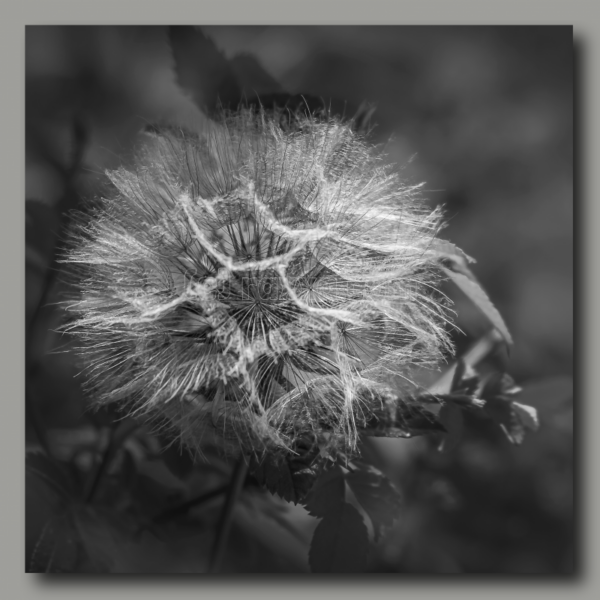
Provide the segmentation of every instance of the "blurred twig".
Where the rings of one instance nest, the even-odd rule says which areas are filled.
[[[109,442],[90,482],[88,489],[85,495],[85,503],[91,503],[96,493],[100,483],[118,451],[127,438],[139,428],[139,424],[131,419],[126,419],[118,424],[116,427],[111,430],[111,434]]]
[[[208,572],[211,573],[217,573],[220,569],[233,519],[233,511],[243,486],[248,470],[248,465],[243,455],[235,466],[232,475],[224,506],[221,513],[217,527],[215,540],[212,548]]]

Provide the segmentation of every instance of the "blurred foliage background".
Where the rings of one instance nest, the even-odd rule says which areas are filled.
[[[316,97],[351,117],[364,101],[374,106],[372,138],[412,182],[426,181],[425,195],[432,204],[444,204],[449,225],[443,235],[477,259],[474,270],[509,325],[515,344],[510,356],[492,356],[488,360],[502,363],[525,390],[522,401],[539,409],[541,428],[517,448],[485,423],[466,423],[463,441],[450,451],[439,453],[431,440],[379,440],[364,449],[402,490],[405,504],[392,531],[371,550],[371,570],[383,572],[572,573],[574,568],[573,439],[573,41],[570,27],[208,27],[199,45],[190,45],[187,66],[197,64],[197,81],[206,102],[233,84],[248,97],[282,91]],[[188,457],[151,432],[121,422],[115,434],[114,414],[87,412],[69,342],[55,332],[64,315],[56,304],[62,289],[53,252],[62,239],[65,212],[77,206],[81,197],[97,194],[104,170],[126,162],[145,124],[168,123],[198,130],[208,117],[198,107],[198,97],[184,92],[177,81],[167,27],[27,27],[26,43],[27,351],[27,448],[46,447],[58,462],[35,457],[27,476],[27,562],[29,570],[169,572],[203,572],[219,507],[218,496],[165,519],[156,517],[227,482],[228,470],[218,461],[194,467]],[[224,569],[230,572],[306,572],[306,550],[316,521],[302,509],[270,497],[249,481],[236,516]],[[455,340],[459,353],[468,349],[490,326],[459,292],[452,294],[460,330]],[[123,433],[123,441],[105,473],[96,474],[113,441]]]

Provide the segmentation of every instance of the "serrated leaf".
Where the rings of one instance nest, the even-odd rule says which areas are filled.
[[[508,345],[512,345],[513,341],[509,331],[502,317],[481,286],[474,277],[466,275],[464,271],[458,272],[441,266],[441,270],[455,283],[480,310],[500,333]]]
[[[367,514],[373,525],[375,540],[377,541],[385,531],[390,528],[397,517],[401,506],[401,497],[399,492],[386,475],[371,465],[360,464],[358,469],[347,474],[346,480],[356,499]]]
[[[309,553],[309,562],[312,572],[319,573],[357,573],[366,571],[368,552],[368,532],[362,518],[356,509],[349,504],[343,503],[338,510],[328,513],[321,521],[314,532]]]
[[[472,263],[476,262],[475,259],[466,254],[464,251],[452,243],[446,240],[436,238],[433,241],[428,251],[429,254],[433,254],[442,259],[450,262],[454,270],[462,272],[466,275],[472,275],[468,267],[468,263]]]
[[[317,478],[306,500],[306,507],[309,513],[314,516],[322,517],[330,513],[338,511],[345,501],[345,485],[344,474],[340,466],[336,465],[322,471]]]
[[[175,71],[179,85],[188,93],[200,109],[209,113],[213,112],[221,105],[235,108],[241,99],[242,94],[231,66],[226,58],[217,48],[213,41],[204,34],[198,27],[186,26],[170,26],[169,31],[169,38],[175,63]]]
[[[316,470],[312,468],[306,468],[300,471],[293,472],[293,478],[296,497],[294,503],[299,503],[303,502],[313,486],[317,476]]]
[[[284,504],[277,502],[273,502],[273,498],[262,495],[253,495],[247,494],[245,498],[245,505],[248,509],[253,511],[257,518],[265,518],[271,520],[301,543],[306,542],[306,534],[298,528],[293,518],[294,511],[288,504]]]
[[[303,501],[316,480],[316,471],[311,465],[312,461],[311,457],[302,457],[298,458],[266,456],[260,463],[255,458],[251,458],[250,471],[260,485],[289,502],[297,503]]]
[[[282,460],[276,463],[267,462],[264,467],[264,485],[270,492],[278,495],[288,502],[296,500],[292,475],[287,461]]]

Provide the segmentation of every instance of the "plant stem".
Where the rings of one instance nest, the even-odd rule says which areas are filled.
[[[111,435],[109,443],[95,472],[85,496],[85,501],[87,504],[91,503],[103,477],[122,444],[126,441],[127,438],[139,428],[139,424],[133,420],[127,419],[121,422],[111,431]]]
[[[241,492],[246,476],[248,470],[248,466],[243,455],[234,467],[231,480],[223,508],[221,512],[217,528],[215,540],[212,548],[208,572],[211,573],[217,573],[220,569],[233,519],[233,510]]]

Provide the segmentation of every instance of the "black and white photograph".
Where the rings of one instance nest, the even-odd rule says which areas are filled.
[[[25,573],[78,574],[286,574],[513,575],[573,576],[579,559],[575,541],[574,467],[574,57],[573,26],[566,25],[27,25],[25,33]]]

